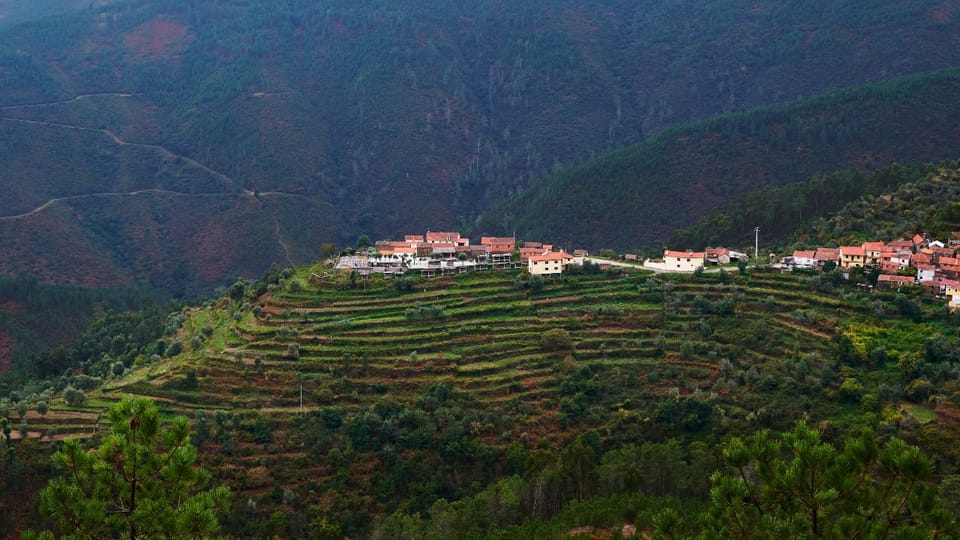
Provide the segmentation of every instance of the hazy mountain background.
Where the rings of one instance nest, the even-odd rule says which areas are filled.
[[[594,246],[629,247],[644,244],[709,212],[708,206],[759,186],[803,179],[818,171],[886,165],[889,161],[943,159],[956,144],[953,82],[911,86],[910,98],[882,97],[864,120],[859,106],[834,96],[757,121],[749,130],[770,140],[755,144],[745,139],[694,140],[695,148],[657,170],[657,180],[626,170],[612,183],[586,173],[570,175],[573,165],[655,136],[667,128],[717,115],[960,65],[959,1],[865,2],[842,6],[810,2],[536,1],[502,2],[254,1],[238,2],[155,1],[0,3],[0,190],[0,272],[84,285],[151,286],[182,296],[262,272],[271,264],[311,260],[324,240],[349,245],[362,233],[379,238],[432,228],[460,227],[478,232],[531,234]],[[651,223],[607,224],[594,217],[628,185],[631,193],[671,194],[650,201],[665,214],[688,216],[690,221],[649,214]],[[559,181],[590,197],[593,209],[566,203],[558,215],[548,194]],[[737,177],[729,187],[695,175],[720,167]],[[815,131],[806,152],[790,152],[783,146]],[[487,214],[496,205],[523,192],[519,205]],[[644,201],[632,198],[619,201],[633,209]],[[750,155],[748,167],[738,161],[741,150]],[[890,128],[891,137],[872,136]]]

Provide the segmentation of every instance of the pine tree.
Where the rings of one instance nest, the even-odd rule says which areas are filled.
[[[64,538],[193,538],[214,536],[219,530],[217,515],[228,507],[229,490],[225,485],[203,491],[209,481],[209,474],[194,465],[196,450],[189,442],[189,430],[186,417],[176,417],[168,424],[161,424],[157,406],[148,399],[127,396],[110,409],[111,430],[98,448],[85,451],[77,440],[68,440],[52,459],[63,475],[50,482],[40,495],[40,511],[54,522]],[[51,537],[46,531],[42,537]]]

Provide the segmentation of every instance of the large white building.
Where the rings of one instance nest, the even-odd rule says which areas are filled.
[[[540,255],[531,255],[528,259],[528,273],[532,275],[538,275],[561,274],[567,265],[573,260],[573,256],[563,252],[547,252]]]
[[[705,252],[680,251],[664,250],[664,269],[679,272],[693,272],[705,265],[706,260],[706,256]]]

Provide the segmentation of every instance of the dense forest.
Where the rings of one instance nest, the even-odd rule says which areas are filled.
[[[75,346],[76,341],[97,317],[101,317],[106,311],[123,312],[147,310],[163,296],[158,293],[151,294],[144,290],[92,288],[41,284],[34,278],[0,276],[0,374],[14,370],[22,376],[47,376],[53,373],[36,371],[37,366],[31,357],[36,353],[48,351],[58,346]],[[70,366],[64,365],[59,368],[58,373]]]
[[[562,240],[564,245],[625,248],[646,246],[667,239],[674,230],[693,225],[739,195],[807,179],[812,176],[846,169],[871,170],[896,162],[912,162],[921,154],[924,162],[956,158],[955,136],[960,135],[960,110],[947,104],[957,101],[948,96],[960,95],[960,71],[951,70],[869,86],[832,92],[813,99],[726,115],[699,124],[674,128],[644,142],[558,172],[483,218],[479,229],[518,230],[530,237],[549,235]],[[761,219],[773,208],[749,207],[761,214],[751,220]]]
[[[388,2],[185,2],[128,0],[91,3],[63,11],[43,2],[30,20],[22,6],[0,4],[0,77],[0,138],[11,151],[0,153],[0,242],[11,247],[0,271],[33,275],[49,281],[107,285],[151,284],[181,296],[263,273],[271,262],[306,262],[324,240],[344,245],[361,233],[384,237],[425,229],[469,226],[494,203],[536,185],[555,185],[540,178],[608,151],[655,136],[671,126],[840,88],[958,66],[957,9],[943,2],[872,2],[827,7],[808,2],[716,2],[708,8],[662,0],[641,6],[622,0],[450,4],[420,0],[399,6]],[[775,119],[784,125],[783,143],[795,144],[795,130],[852,142],[872,125],[826,110],[821,124],[816,114]],[[878,140],[875,160],[838,163],[810,152],[796,179],[837,169],[946,158],[932,146],[909,145],[895,156],[885,150],[890,141]],[[950,92],[941,100],[911,101],[893,113],[897,118],[952,118]],[[582,237],[552,225],[551,232],[588,244],[639,245],[652,239],[641,230],[624,238]],[[899,139],[951,144],[955,135],[944,127],[936,140],[903,121]],[[681,170],[664,172],[669,183],[709,192]],[[743,190],[724,187],[709,202],[726,200]],[[501,230],[512,221],[493,217],[481,228]],[[513,222],[534,232],[537,219],[517,217]],[[605,198],[603,183],[584,179]],[[52,245],[61,256],[55,259],[42,256]],[[671,207],[685,214],[690,204]]]
[[[673,233],[667,245],[702,248],[706,246],[750,244],[754,240],[751,228],[758,225],[763,233],[763,245],[775,251],[802,249],[818,246],[852,245],[873,240],[886,241],[923,234],[935,239],[949,240],[960,221],[960,210],[955,202],[958,198],[957,162],[945,162],[938,165],[893,165],[866,175],[858,171],[819,175],[807,181],[747,194],[731,202],[718,212],[702,220],[692,227]]]
[[[799,236],[806,236],[806,232],[798,233],[798,229],[806,229],[815,220],[848,213],[847,205],[860,200],[894,192],[902,185],[931,179],[941,168],[931,164],[902,166],[895,164],[870,173],[849,171],[818,175],[806,181],[749,193],[737,198],[691,227],[674,232],[666,243],[669,246],[696,248],[725,245],[748,245],[754,240],[753,228],[758,226],[763,233],[763,244],[772,248],[781,246]],[[882,231],[883,238],[891,238],[896,234],[930,231],[939,238],[944,238],[942,229],[921,222],[927,214],[951,198],[930,199],[922,203],[923,213],[910,217],[910,224],[895,231]],[[827,242],[843,242],[830,234],[817,234],[817,239]],[[861,234],[872,235],[876,227],[860,227]],[[946,168],[957,169],[956,162],[942,164]]]

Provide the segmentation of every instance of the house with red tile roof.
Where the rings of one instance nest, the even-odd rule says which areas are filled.
[[[933,248],[931,249],[933,257],[934,263],[938,265],[940,258],[950,258],[955,257],[956,249],[952,247],[943,247],[941,248]]]
[[[794,266],[801,268],[814,268],[817,264],[816,251],[812,250],[795,250],[793,253],[792,258]]]
[[[575,249],[573,253],[575,257],[584,257],[589,256],[589,252],[587,250],[583,249]]]
[[[952,281],[945,287],[944,295],[948,298],[949,302],[948,305],[951,312],[955,312],[960,310],[960,282]]]
[[[882,261],[880,265],[880,269],[882,274],[897,274],[901,269],[900,265],[896,262],[890,261]]]
[[[714,264],[726,264],[730,263],[730,250],[726,248],[707,248],[705,251],[707,261]]]
[[[866,242],[861,245],[864,251],[864,265],[871,267],[879,265],[881,258],[881,253],[886,249],[886,245],[882,242]]]
[[[960,273],[960,258],[954,257],[940,257],[938,263],[940,269],[944,274],[953,279],[957,278]]]
[[[451,244],[455,246],[465,246],[469,245],[469,238],[461,237],[460,232],[435,232],[427,231],[424,238],[426,243],[431,244]]]
[[[840,260],[840,267],[847,269],[857,267],[863,267],[865,263],[865,252],[862,246],[842,246],[839,248]]]
[[[516,247],[516,239],[512,237],[482,237],[480,243],[488,248],[488,251],[492,253],[512,253]]]
[[[901,287],[914,285],[914,278],[908,276],[904,276],[883,274],[878,277],[876,289],[877,291],[886,290],[900,290]]]
[[[952,280],[948,280],[938,277],[937,278],[920,283],[926,293],[937,296],[943,296],[948,286],[957,283]]]
[[[374,247],[379,254],[384,255],[412,254],[416,254],[417,250],[416,248],[417,244],[414,242],[381,240],[376,242]]]
[[[545,250],[539,247],[523,247],[519,249],[520,259],[521,262],[526,262],[531,256],[540,255],[550,252],[550,250]]]
[[[680,272],[693,272],[705,265],[706,261],[706,252],[680,251],[664,250],[664,267],[668,270]]]
[[[933,281],[937,276],[937,268],[930,264],[920,264],[915,266],[917,270],[917,282],[922,283],[929,281]]]
[[[932,255],[925,253],[921,252],[917,253],[911,257],[910,265],[916,267],[919,265],[932,265]]]
[[[899,239],[901,240],[892,241],[887,244],[887,247],[893,250],[909,250],[912,252],[914,248],[914,244],[912,240]]]
[[[814,258],[821,267],[825,262],[832,261],[838,264],[839,260],[839,248],[834,248],[820,247],[816,250]]]
[[[530,275],[546,275],[561,274],[569,263],[573,260],[573,256],[563,252],[546,252],[539,255],[529,255],[527,268]]]

